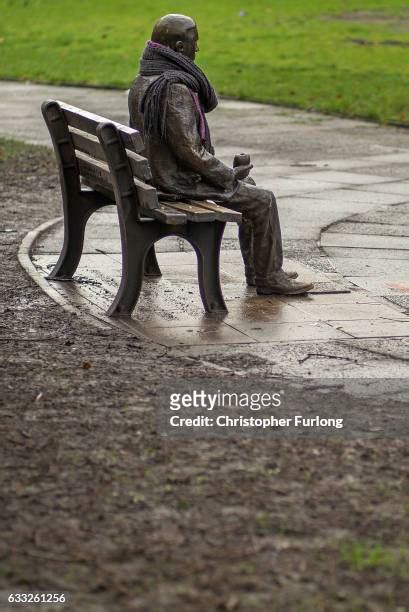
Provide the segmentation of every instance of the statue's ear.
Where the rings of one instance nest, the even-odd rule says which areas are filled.
[[[184,43],[181,41],[177,41],[175,45],[175,51],[181,53],[183,53],[184,49]]]

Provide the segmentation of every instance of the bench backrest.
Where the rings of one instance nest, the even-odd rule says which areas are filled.
[[[105,152],[97,136],[97,127],[108,122],[115,126],[125,149],[126,155],[133,178],[139,205],[145,209],[154,209],[159,207],[156,189],[147,183],[152,177],[147,159],[140,155],[144,147],[143,141],[139,131],[76,107],[57,100],[48,100],[42,104],[42,112],[50,133],[63,172],[72,169],[76,170],[78,178],[82,176],[82,182],[93,189],[100,192],[114,200],[112,177],[106,158]]]

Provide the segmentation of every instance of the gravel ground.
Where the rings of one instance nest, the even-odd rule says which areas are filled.
[[[4,595],[15,591],[66,593],[64,610],[87,611],[288,610],[293,611],[406,610],[409,599],[409,479],[409,449],[405,440],[280,439],[276,438],[173,439],[159,436],[154,406],[157,384],[166,377],[185,381],[204,378],[203,363],[191,357],[174,359],[167,350],[113,330],[103,331],[89,327],[51,301],[20,268],[15,254],[26,231],[59,214],[60,198],[52,153],[29,147],[0,163],[2,271],[1,292],[5,299],[1,311],[2,358],[1,365],[1,490],[0,591]],[[233,378],[230,369],[218,371],[218,382]],[[246,368],[245,355],[239,365]]]

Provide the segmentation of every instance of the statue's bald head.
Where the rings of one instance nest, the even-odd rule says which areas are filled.
[[[159,19],[154,26],[151,38],[152,41],[169,47],[176,51],[181,53],[194,60],[196,52],[198,51],[197,44],[198,36],[197,27],[195,21],[189,17],[178,14],[169,14]]]

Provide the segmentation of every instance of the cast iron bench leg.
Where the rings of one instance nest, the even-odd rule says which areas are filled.
[[[158,277],[162,276],[160,268],[157,260],[154,246],[151,246],[146,256],[144,272],[146,276],[153,277]]]
[[[123,224],[122,229],[122,271],[121,282],[116,296],[107,313],[110,316],[130,316],[138,300],[142,286],[146,257],[154,242],[158,237],[157,224],[154,222],[141,224],[133,222],[129,219],[127,224]]]
[[[59,258],[55,266],[48,277],[50,279],[59,280],[71,279],[79,264],[82,255],[85,229],[88,219],[99,207],[87,201],[87,198],[77,195],[68,197],[64,207],[64,244]]]
[[[201,297],[204,307],[207,312],[225,312],[227,311],[222,292],[220,282],[220,251],[222,238],[225,227],[225,222],[215,221],[210,222],[189,223],[187,237],[195,249],[197,255],[198,265],[198,278]]]

